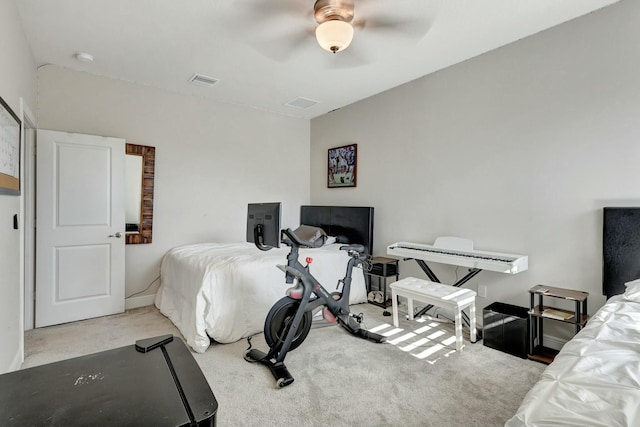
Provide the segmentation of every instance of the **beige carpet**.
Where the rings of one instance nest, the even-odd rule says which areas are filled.
[[[483,346],[482,341],[471,345],[465,335],[465,347],[462,352],[454,352],[453,325],[429,321],[414,322],[402,321],[399,330],[392,327],[390,317],[383,317],[381,308],[368,304],[353,306],[353,312],[364,312],[367,327],[388,335],[390,343],[376,344],[353,337],[339,327],[314,328],[301,347],[288,354],[286,363],[296,382],[283,389],[276,389],[274,380],[266,366],[246,362],[243,357],[247,344],[245,340],[231,344],[214,344],[203,354],[194,354],[219,403],[218,426],[501,426],[516,410],[525,394],[537,380],[545,365],[515,357]],[[122,314],[29,331],[25,334],[26,368],[104,350],[132,344],[139,339],[170,333],[181,336],[173,324],[152,306],[128,311]],[[261,333],[253,339],[253,346],[267,350]]]

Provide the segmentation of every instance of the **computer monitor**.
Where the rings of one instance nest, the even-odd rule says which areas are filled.
[[[273,202],[271,203],[252,203],[248,204],[247,222],[247,231],[246,238],[247,242],[254,243],[258,249],[264,250],[268,250],[274,247],[279,247],[280,237],[281,202]]]

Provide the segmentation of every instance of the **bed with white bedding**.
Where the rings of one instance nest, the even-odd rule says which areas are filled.
[[[603,211],[603,294],[607,296],[607,301],[588,321],[585,327],[566,343],[550,365],[543,372],[540,379],[525,397],[515,415],[506,423],[506,427],[595,426],[640,426],[640,278],[640,224],[640,207],[605,207]]]
[[[252,243],[205,243],[174,248],[164,256],[161,266],[161,286],[156,296],[156,305],[178,328],[195,351],[204,352],[210,344],[210,338],[221,343],[229,343],[262,331],[267,313],[273,304],[285,295],[285,291],[291,286],[285,283],[284,273],[275,266],[286,263],[287,247],[275,248],[266,252],[258,250]],[[338,250],[341,244],[332,244],[320,248],[300,249],[300,259],[303,264],[306,257],[312,257],[311,272],[328,291],[335,289],[339,279],[343,278],[349,257],[345,251]],[[362,268],[356,268],[353,272],[352,291],[349,299],[352,304],[366,302],[366,288]]]
[[[542,374],[541,378],[527,394],[515,415],[506,423],[506,427],[567,426],[640,426],[640,283],[636,283],[623,295],[613,296],[590,319],[585,327],[576,336],[566,343],[560,352]]]
[[[159,310],[173,322],[194,350],[201,353],[209,347],[211,340],[221,343],[230,343],[262,331],[267,313],[273,304],[285,295],[285,291],[292,285],[285,284],[285,274],[275,266],[285,264],[289,248],[285,246],[261,252],[252,243],[205,243],[178,247],[171,250],[164,256],[161,266],[161,284],[156,296],[155,303]],[[301,210],[301,223],[321,227],[331,236],[340,235],[351,243],[363,244],[371,254],[373,231],[373,208],[345,207],[303,206]],[[300,248],[300,259],[303,264],[306,257],[312,257],[311,272],[327,290],[332,291],[345,274],[348,258],[347,253],[338,249],[343,244],[332,244],[317,248]],[[350,300],[352,304],[366,302],[367,298],[364,274],[361,268],[354,268]]]

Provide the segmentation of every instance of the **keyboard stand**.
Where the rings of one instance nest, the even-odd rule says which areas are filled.
[[[412,258],[403,258],[404,261],[414,259],[416,262],[432,282],[442,283],[424,260]],[[467,274],[451,285],[458,288],[482,271],[482,269],[474,268],[469,269]],[[429,304],[416,313],[414,317],[420,317],[435,306],[431,304]],[[462,312],[462,318],[464,323],[469,327],[470,325],[470,319],[466,313]],[[477,330],[479,338],[482,337],[481,331]]]

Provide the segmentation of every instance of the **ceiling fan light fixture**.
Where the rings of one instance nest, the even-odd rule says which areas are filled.
[[[352,41],[354,33],[354,29],[350,23],[339,19],[331,19],[323,22],[319,24],[315,31],[317,40],[320,46],[327,51],[334,53],[346,49]]]

